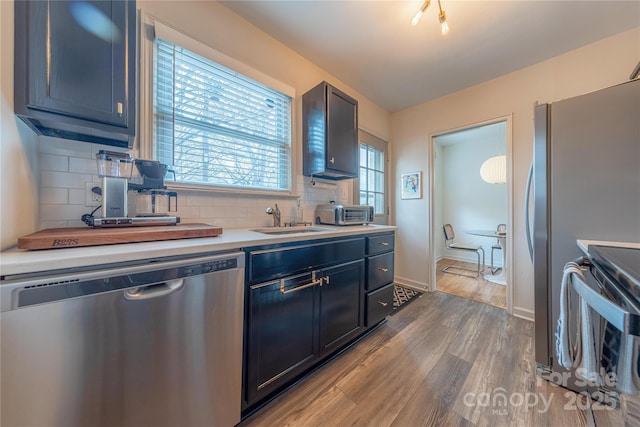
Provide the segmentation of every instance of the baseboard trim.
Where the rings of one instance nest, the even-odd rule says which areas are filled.
[[[395,276],[394,278],[394,282],[400,285],[417,290],[423,292],[430,290],[429,284],[408,279],[403,277]]]
[[[513,307],[512,311],[512,315],[519,318],[533,322],[535,318],[534,315],[535,314],[533,310],[528,309],[520,307]]]
[[[474,264],[477,264],[477,256],[474,255],[470,257],[459,256],[453,255],[447,255],[439,258],[436,262],[437,262],[443,259],[446,259],[454,261],[466,262]],[[494,257],[494,267],[498,267],[502,268],[502,261],[500,256],[500,259],[495,259],[498,257]],[[485,254],[485,266],[489,267],[490,263],[490,255]]]

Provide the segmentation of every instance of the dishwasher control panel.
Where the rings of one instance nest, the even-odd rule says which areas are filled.
[[[190,265],[182,268],[182,275],[187,276],[191,276],[232,269],[238,268],[238,259],[234,257],[234,258],[223,259],[199,264]]]

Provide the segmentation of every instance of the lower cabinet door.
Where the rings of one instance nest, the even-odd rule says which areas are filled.
[[[371,292],[366,295],[366,326],[370,327],[380,322],[393,311],[393,283],[388,285],[375,291]]]
[[[315,286],[312,274],[304,274],[288,278],[283,281],[274,281],[252,286],[249,290],[249,312],[247,318],[247,330],[248,336],[246,352],[246,401],[250,406],[279,388],[313,365],[319,358],[317,330],[318,326],[319,288],[319,280]]]
[[[359,260],[322,270],[323,282],[321,289],[320,340],[321,356],[328,354],[351,341],[364,331],[364,305],[362,300],[364,281],[364,260]]]

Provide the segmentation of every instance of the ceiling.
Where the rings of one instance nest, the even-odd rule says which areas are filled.
[[[416,27],[410,23],[423,1],[309,0],[299,1],[265,0],[255,1],[237,0],[220,2],[259,28],[367,97],[389,112],[395,112],[497,77],[569,51],[609,36],[640,26],[640,0],[620,1],[537,0],[483,1],[441,0],[450,29],[449,34],[441,35],[438,19],[438,3],[434,0]]]

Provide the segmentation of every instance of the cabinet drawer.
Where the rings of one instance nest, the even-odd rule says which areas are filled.
[[[367,260],[367,272],[366,289],[370,291],[377,289],[393,281],[394,275],[394,252],[368,257]]]
[[[366,295],[366,327],[373,326],[382,320],[393,311],[393,284],[388,285],[375,291],[371,292]]]
[[[249,280],[251,284],[258,283],[295,274],[301,273],[328,266],[364,258],[364,238],[357,238],[332,242],[300,245],[262,250],[249,250],[248,260]]]
[[[366,255],[372,255],[392,251],[394,250],[394,234],[384,234],[384,235],[368,237],[366,247]]]

